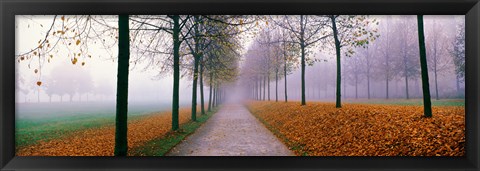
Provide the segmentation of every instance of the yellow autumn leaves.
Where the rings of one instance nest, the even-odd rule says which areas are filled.
[[[115,129],[114,125],[111,125],[98,128],[92,128],[81,130],[63,138],[38,143],[34,145],[19,148],[16,152],[16,156],[113,156],[114,152],[115,138]],[[128,146],[129,150],[142,145],[150,140],[164,136],[171,130],[171,112],[162,112],[150,115],[149,115],[139,119],[130,121],[128,125]],[[182,108],[179,112],[179,120],[180,124],[187,123],[190,119],[190,108]]]
[[[465,156],[465,107],[455,106],[433,107],[433,118],[423,118],[423,106],[374,105],[360,104],[344,104],[342,108],[336,108],[334,103],[309,102],[306,106],[302,106],[297,102],[282,103],[278,102],[250,102],[247,106],[252,113],[263,122],[298,155],[323,156]]]

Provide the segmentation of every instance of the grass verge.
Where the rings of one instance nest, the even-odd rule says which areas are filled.
[[[129,152],[129,156],[163,156],[167,153],[175,146],[178,144],[189,135],[195,132],[195,130],[208,120],[211,116],[217,112],[218,108],[214,108],[211,112],[208,112],[204,115],[199,115],[196,122],[190,121],[186,123],[180,125],[180,129],[176,131],[171,131],[163,136],[149,141],[142,145],[130,150]]]
[[[47,141],[60,138],[67,137],[73,135],[77,132],[86,130],[87,129],[94,129],[103,127],[114,126],[115,122],[115,116],[103,115],[86,115],[88,116],[76,115],[78,116],[56,117],[58,118],[43,119],[38,121],[34,120],[29,120],[25,119],[21,120],[16,123],[16,147],[20,148],[38,143],[40,141]],[[128,122],[136,121],[149,116],[155,114],[155,112],[148,114],[140,115],[136,113],[129,115]]]

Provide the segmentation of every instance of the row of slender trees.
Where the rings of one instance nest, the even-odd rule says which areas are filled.
[[[366,47],[371,42],[379,37],[378,30],[374,27],[380,22],[363,15],[324,15],[320,16],[308,15],[301,15],[299,16],[273,16],[269,18],[278,27],[286,31],[286,34],[276,34],[275,41],[265,40],[258,40],[264,44],[283,44],[292,46],[300,51],[300,57],[301,79],[301,105],[306,105],[305,84],[305,70],[307,63],[313,64],[316,60],[308,56],[312,54],[312,49],[321,42],[326,45],[319,47],[326,50],[334,50],[336,57],[337,69],[336,88],[336,107],[341,108],[341,94],[340,90],[341,84],[341,60],[342,48],[344,56],[351,56],[354,52],[354,48],[359,47]],[[264,65],[256,68],[267,68],[259,71],[247,71],[246,75],[252,75],[257,78],[257,75],[263,75],[265,79],[269,79],[270,71],[272,67]],[[286,75],[287,61],[293,61],[287,58],[288,52],[283,53],[285,62],[283,62],[284,68],[284,75]],[[264,30],[266,35],[270,35],[271,29]],[[271,58],[271,53],[267,54],[267,58]],[[271,60],[267,60],[266,64],[270,64]],[[249,79],[258,81],[258,78]],[[281,64],[279,61],[277,64]],[[285,47],[283,50],[286,51]]]
[[[323,62],[324,59],[311,57],[313,51],[319,49],[323,54],[334,53],[336,62],[336,97],[336,107],[341,107],[341,84],[343,80],[344,91],[347,81],[355,85],[355,97],[358,98],[358,83],[365,79],[367,85],[367,94],[370,99],[371,79],[385,79],[385,98],[389,98],[389,87],[394,78],[403,79],[405,84],[405,98],[410,99],[409,86],[409,81],[421,77],[425,111],[424,116],[431,117],[430,89],[428,71],[433,75],[435,97],[439,99],[438,82],[438,75],[443,72],[455,71],[457,92],[461,92],[459,84],[464,78],[464,65],[465,61],[464,44],[465,39],[463,22],[459,25],[446,25],[447,23],[433,19],[428,22],[428,33],[424,33],[423,15],[413,18],[413,16],[385,17],[379,22],[376,17],[360,16],[340,16],[282,16],[269,18],[276,25],[264,28],[246,53],[246,63],[243,71],[250,97],[256,100],[270,100],[270,79],[275,79],[275,100],[278,101],[278,80],[284,78],[284,100],[288,102],[287,83],[287,76],[300,65],[301,69],[301,104],[305,106],[305,65],[312,65],[316,62]],[[314,77],[326,77],[321,73],[316,73]],[[342,56],[346,61],[341,62]],[[456,34],[445,34],[454,32]]]
[[[48,97],[48,102],[52,102],[54,100],[61,102],[67,101],[72,103],[76,97],[75,101],[92,101],[104,100],[113,95],[114,91],[111,85],[106,81],[99,80],[101,81],[94,82],[90,72],[80,66],[75,66],[61,65],[63,66],[58,66],[52,69],[51,73],[47,76],[43,76],[41,86],[36,85],[34,82],[17,73],[17,82],[16,87],[17,91],[21,92],[24,97],[24,101],[27,102],[31,99],[28,99],[29,94],[36,94],[37,98],[36,103],[42,102],[40,96],[43,91]],[[68,99],[63,99],[66,95]]]
[[[129,69],[140,63],[145,63],[147,68],[157,70],[160,76],[173,72],[172,121],[172,131],[179,130],[179,88],[181,72],[183,72],[182,76],[192,78],[192,105],[191,120],[196,122],[197,94],[197,88],[200,87],[201,114],[205,114],[205,106],[204,84],[210,87],[207,112],[219,105],[225,99],[226,93],[224,85],[237,79],[239,60],[240,56],[238,51],[240,47],[238,36],[252,27],[256,18],[241,16],[176,15],[165,15],[139,16],[119,15],[118,17],[110,16],[54,16],[52,24],[46,34],[45,39],[40,40],[36,48],[21,54],[17,54],[17,62],[27,61],[29,69],[32,62],[39,61],[35,69],[41,71],[41,67],[51,60],[55,54],[63,51],[74,55],[69,56],[73,65],[80,64],[85,66],[85,61],[92,57],[89,53],[88,44],[100,44],[108,49],[118,44],[118,58],[115,58],[112,51],[112,60],[118,63],[117,79],[116,106],[115,156],[123,156],[127,155],[128,144],[127,140],[128,86]],[[42,79],[39,73],[38,87],[42,85]]]
[[[359,93],[369,100],[373,95],[377,98],[404,98],[409,99],[413,96],[417,97],[421,96],[418,82],[421,81],[420,74],[419,50],[417,34],[417,25],[415,16],[388,16],[376,18],[381,21],[378,26],[380,35],[376,41],[370,43],[366,48],[358,47],[354,49],[355,53],[349,58],[344,58],[342,65],[342,97],[346,97],[348,85],[354,87],[348,94],[350,98],[359,98]],[[427,60],[429,64],[429,73],[438,76],[431,78],[433,90],[432,94],[438,99],[442,96],[457,97],[463,95],[461,83],[464,79],[461,72],[464,61],[464,51],[459,47],[464,47],[464,23],[452,24],[452,22],[458,23],[453,17],[435,17],[426,21],[426,33],[427,49],[433,53],[427,53]],[[313,65],[312,67],[308,67],[309,73],[306,77],[307,81],[305,90],[306,96],[312,98],[320,98],[320,92],[325,91],[324,96],[331,96],[333,91],[327,91],[332,85],[335,90],[335,80],[330,80],[337,75],[332,68],[332,62],[326,52],[315,54],[315,59],[321,63],[314,65],[312,60],[307,60],[307,65]],[[258,40],[264,46],[252,45],[250,52],[246,57],[256,61],[248,64],[252,78],[260,79],[253,71],[267,75],[272,79],[276,78],[277,69],[285,66],[282,61],[288,61],[293,58],[284,59],[281,54],[272,54],[270,58],[268,54],[258,55],[252,53],[256,51],[263,51],[267,49],[278,49],[278,53],[282,51],[277,40],[270,40],[270,44],[266,43],[265,36],[258,36]],[[269,30],[265,29],[263,33],[270,33],[275,37],[282,38],[275,32],[286,31],[283,29]],[[300,98],[300,91],[294,89],[291,93],[296,98]],[[451,88],[448,80],[453,77],[455,86]],[[255,94],[256,89],[251,88],[252,97],[256,99]],[[270,65],[262,65],[261,60],[265,60]],[[441,75],[444,79],[443,84],[439,82]],[[267,81],[266,86],[266,92],[270,91]],[[373,87],[376,91],[370,92]],[[386,91],[378,90],[379,87]],[[299,84],[293,83],[294,87]],[[251,87],[256,83],[248,85]],[[285,92],[280,95],[289,94]],[[321,72],[321,77],[317,76]]]

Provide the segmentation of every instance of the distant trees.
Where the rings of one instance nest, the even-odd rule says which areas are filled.
[[[24,96],[24,102],[27,102],[27,97],[31,89],[32,85],[27,83],[27,81],[23,75],[19,74],[18,70],[15,70],[15,76],[16,80],[15,87],[16,91],[23,94]]]
[[[252,44],[245,55],[246,60],[244,65],[243,74],[247,76],[247,82],[251,84],[252,98],[258,100],[270,100],[270,84],[271,80],[275,80],[275,101],[278,101],[279,97],[279,92],[278,83],[282,76],[284,79],[284,99],[286,103],[288,101],[287,84],[287,75],[291,74],[298,65],[298,58],[296,56],[300,50],[296,44],[292,43],[287,36],[288,36],[285,32],[289,31],[282,29],[275,29],[274,25],[267,25],[260,30],[258,36],[254,39]]]
[[[453,61],[455,65],[456,83],[457,94],[460,94],[460,82],[464,81],[465,75],[465,26],[464,21],[457,26],[456,31],[455,37],[453,43],[453,47],[450,52],[453,57]]]
[[[348,59],[345,60],[344,65],[345,66],[344,70],[346,74],[343,74],[343,76],[349,83],[355,87],[355,99],[358,99],[358,84],[362,82],[362,78],[364,74],[364,72],[362,68],[362,57],[360,53],[358,51],[352,58]],[[347,81],[343,84],[346,85]]]
[[[94,88],[92,78],[89,71],[85,69],[80,66],[74,66],[62,65],[53,68],[50,74],[43,79],[43,84],[45,88],[45,93],[49,96],[50,102],[53,95],[57,95],[60,97],[60,101],[63,101],[63,97],[65,94],[69,95],[70,102],[74,101],[73,100],[73,95],[77,94],[80,102],[81,98],[81,95],[88,93],[93,92]]]
[[[309,15],[289,16],[280,16],[274,20],[275,24],[282,28],[287,30],[290,38],[290,42],[294,43],[298,45],[300,50],[301,74],[301,105],[306,105],[305,90],[305,69],[306,63],[308,56],[309,48],[315,45],[319,41],[328,37],[327,33],[322,29],[327,25],[327,21],[321,17],[317,16]]]
[[[193,84],[192,105],[192,120],[196,121],[196,102],[197,80],[201,77],[200,84],[203,85],[203,76],[206,50],[211,46],[213,40],[221,42],[227,37],[234,36],[237,31],[229,26],[241,26],[249,21],[240,19],[236,16],[215,16],[193,15],[172,15],[162,16],[154,15],[152,16],[134,16],[132,21],[139,25],[134,30],[136,37],[135,41],[140,45],[134,45],[140,55],[133,60],[136,62],[147,62],[147,68],[159,69],[159,75],[164,75],[173,70],[173,91],[172,114],[172,130],[177,130],[179,126],[178,118],[179,100],[180,71],[182,70],[191,75]],[[201,101],[203,101],[203,86],[201,86]],[[192,63],[189,63],[189,57],[192,57]],[[147,37],[146,41],[141,37]],[[204,111],[202,106],[202,113]]]
[[[410,98],[409,89],[409,80],[413,78],[418,78],[420,71],[419,59],[414,57],[418,56],[418,45],[416,36],[415,31],[416,29],[414,19],[410,16],[402,16],[397,19],[396,32],[398,36],[398,40],[399,42],[397,46],[399,51],[400,58],[397,58],[394,63],[396,67],[394,67],[396,73],[398,73],[398,76],[403,77],[405,82],[405,98],[408,99]]]
[[[435,90],[435,99],[439,100],[439,96],[438,79],[439,75],[440,75],[447,71],[451,71],[450,68],[452,63],[452,59],[448,53],[448,46],[451,45],[448,37],[445,32],[445,26],[441,23],[439,23],[436,18],[429,20],[429,31],[425,34],[427,55],[427,60],[429,64],[429,69],[433,74],[434,78]]]
[[[215,44],[228,49],[236,50],[236,45],[232,38],[242,32],[238,27],[245,25],[244,21],[247,21],[241,16],[213,16],[193,15],[187,23],[186,21],[186,27],[190,30],[184,35],[185,39],[185,43],[189,50],[189,51],[193,58],[192,87],[192,98],[191,117],[193,121],[196,121],[197,91],[197,83],[199,79],[201,84],[200,88],[201,94],[201,110],[202,114],[205,114],[204,106],[203,85],[203,66],[205,54],[208,50],[212,50],[211,46]]]
[[[380,26],[382,31],[378,41],[380,46],[377,50],[380,52],[383,58],[376,62],[380,63],[381,68],[377,69],[377,75],[383,75],[377,78],[379,79],[381,78],[385,80],[385,98],[388,99],[390,94],[389,88],[389,84],[394,77],[396,72],[394,71],[395,66],[392,59],[395,59],[393,55],[396,54],[394,47],[396,46],[393,44],[398,42],[394,41],[397,36],[395,32],[393,23],[392,19],[389,15],[385,20]]]

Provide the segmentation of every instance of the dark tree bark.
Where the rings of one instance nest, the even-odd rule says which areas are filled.
[[[305,47],[306,49],[305,40],[305,34],[304,21],[304,17],[302,14],[300,17],[301,24],[300,29],[300,39],[301,57],[301,105],[306,105],[305,90]]]
[[[207,114],[205,112],[204,95],[203,77],[203,56],[200,61],[200,78],[199,76],[200,82],[200,94],[201,98],[200,96],[201,102],[201,114],[203,115]]]
[[[212,76],[213,78],[213,73],[210,73],[210,79],[209,94],[209,99],[208,110],[210,113],[212,106],[212,92],[213,90],[212,89],[213,85],[212,78],[213,80]]]
[[[174,67],[173,76],[173,92],[172,113],[172,130],[176,131],[179,127],[179,91],[180,71],[180,60],[180,56],[179,52],[180,44],[181,43],[179,39],[180,27],[180,22],[179,24],[180,16],[178,15],[174,15],[172,16],[173,22],[173,54],[173,69]]]
[[[301,45],[301,84],[301,105],[306,105],[305,88],[305,49],[304,45]]]
[[[335,16],[332,15],[331,17],[333,33],[335,44],[336,53],[337,69],[337,75],[336,80],[337,84],[336,93],[336,108],[341,108],[341,67],[341,62],[340,58],[341,54],[340,48],[340,42],[338,38],[338,33],[336,25]]]
[[[198,62],[199,64],[198,58],[200,57],[194,57],[194,74],[192,88],[192,96],[191,113],[191,119],[192,121],[196,121],[196,117],[197,99],[197,89],[198,71]]]
[[[423,94],[424,110],[424,116],[427,117],[432,117],[431,101],[429,84],[428,71],[426,56],[425,40],[424,36],[423,15],[417,15],[418,31],[419,41],[420,61],[421,65],[422,85]]]
[[[114,156],[126,156],[128,147],[127,143],[127,124],[128,102],[128,86],[129,64],[129,57],[130,53],[129,48],[129,15],[119,15],[119,20],[118,24],[119,28],[118,49],[119,53],[118,58],[117,88],[116,107],[115,145],[114,152]]]
[[[217,86],[218,85],[214,84],[213,92],[212,107],[216,107],[217,103],[218,103],[217,100]]]
[[[198,69],[201,56],[201,54],[199,54],[200,46],[200,35],[199,31],[198,24],[195,24],[193,27],[195,36],[194,39],[195,44],[194,49],[193,55],[194,59],[194,67],[193,78],[192,89],[191,118],[192,121],[196,121],[197,101],[197,90],[198,86],[197,86],[199,75],[199,69]],[[199,18],[195,14],[194,19],[196,23],[199,23]]]

